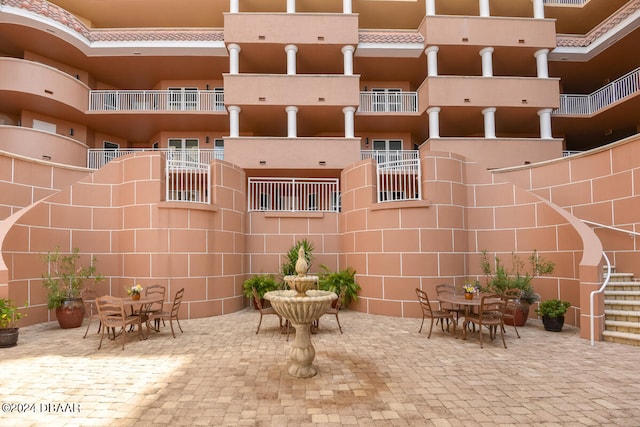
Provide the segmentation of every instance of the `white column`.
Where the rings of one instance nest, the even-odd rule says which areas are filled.
[[[351,14],[352,12],[352,0],[343,0],[343,14]]]
[[[428,72],[428,76],[438,76],[438,62],[437,55],[439,48],[438,46],[429,46],[425,51],[427,58]]]
[[[544,11],[544,1],[542,0],[533,0],[533,8],[534,18],[539,19],[544,19],[545,16]]]
[[[290,138],[297,138],[297,116],[298,108],[294,106],[289,106],[285,108],[287,113],[288,135],[286,135]]]
[[[483,17],[489,17],[490,15],[490,11],[489,0],[479,0],[480,16]]]
[[[239,0],[230,0],[230,13],[239,13]]]
[[[540,120],[540,135],[541,139],[553,139],[552,133],[551,126],[551,115],[552,109],[542,109],[537,112]]]
[[[295,13],[296,11],[296,0],[287,0],[287,13]]]
[[[439,117],[440,107],[432,107],[427,110],[429,121],[429,138],[440,138],[439,131]]]
[[[343,109],[345,124],[345,138],[354,138],[354,119],[355,107],[345,107]]]
[[[427,0],[425,1],[426,5],[426,15],[429,16],[434,16],[435,14],[435,0]]]
[[[230,65],[230,74],[239,74],[239,53],[241,49],[239,45],[235,44],[228,45]]]
[[[286,45],[285,49],[287,57],[287,75],[296,75],[296,54],[298,50],[296,45]]]
[[[239,114],[242,109],[238,106],[230,106],[228,107],[230,122],[230,137],[239,137]]]
[[[484,117],[484,128],[485,138],[496,138],[495,131],[495,114],[496,108],[486,108],[481,111]]]
[[[540,78],[549,78],[548,71],[548,57],[549,49],[542,49],[535,52],[534,55],[536,59],[537,69],[537,76]]]
[[[482,77],[493,77],[492,60],[492,54],[494,50],[491,46],[486,48],[482,49],[479,53],[482,58]]]
[[[353,54],[355,50],[354,46],[348,45],[349,46],[344,46],[341,50],[343,54],[344,68],[344,75],[353,75]]]

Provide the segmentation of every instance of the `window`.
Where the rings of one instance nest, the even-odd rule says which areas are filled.
[[[224,139],[214,139],[214,148],[217,149],[223,149],[224,147]]]
[[[55,133],[56,133],[57,128],[55,123],[51,123],[35,119],[34,119],[32,125],[33,129],[41,130],[46,132]]]
[[[120,145],[119,144],[107,141],[103,141],[104,157],[104,164],[105,164],[117,157],[118,157],[118,151],[120,147]]]

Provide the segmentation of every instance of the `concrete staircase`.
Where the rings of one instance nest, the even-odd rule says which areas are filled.
[[[604,294],[605,316],[605,329],[603,332],[604,340],[624,344],[640,346],[640,282],[635,279],[632,274],[613,272],[610,281],[605,290]]]

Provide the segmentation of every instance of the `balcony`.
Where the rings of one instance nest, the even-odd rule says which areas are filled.
[[[272,178],[250,177],[248,181],[248,201],[247,205],[249,211],[279,212],[340,212],[340,191],[338,179],[312,178]]]
[[[142,112],[155,111],[225,111],[224,100],[224,93],[220,91],[201,90],[187,91],[157,90],[92,90],[89,95],[89,111],[106,111],[110,112],[119,111],[125,112],[138,111]]]
[[[564,94],[560,95],[560,107],[552,112],[553,116],[590,116],[602,110],[615,103],[640,92],[640,67],[619,78],[588,95],[580,95]]]
[[[360,100],[357,112],[360,113],[418,113],[418,96],[417,92],[392,92],[388,93],[368,92],[360,92]]]
[[[214,160],[224,160],[224,149],[189,149],[185,150],[140,148],[124,148],[122,149],[87,149],[87,168],[92,169],[98,169],[102,167],[112,160],[124,156],[136,153],[153,151],[154,152],[161,152],[165,153],[168,161],[185,164],[189,163],[208,164]]]
[[[404,161],[411,161],[419,159],[419,152],[416,150],[361,150],[361,160],[363,160],[371,158],[375,159],[377,163],[382,163]]]

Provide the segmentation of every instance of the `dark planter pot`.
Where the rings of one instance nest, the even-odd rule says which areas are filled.
[[[562,331],[563,326],[564,322],[564,316],[556,317],[542,316],[542,319],[545,330],[553,332],[558,332]]]
[[[83,302],[81,298],[73,299],[64,300],[62,306],[56,309],[55,313],[59,324],[62,329],[77,328],[81,326],[84,318],[85,310]]]
[[[0,348],[11,347],[17,345],[19,330],[18,328],[4,328],[0,330]]]
[[[505,318],[504,321],[505,324],[511,326],[515,325],[517,327],[521,327],[525,325],[528,319],[530,305],[526,303],[520,303],[517,307],[513,319],[509,318]]]

